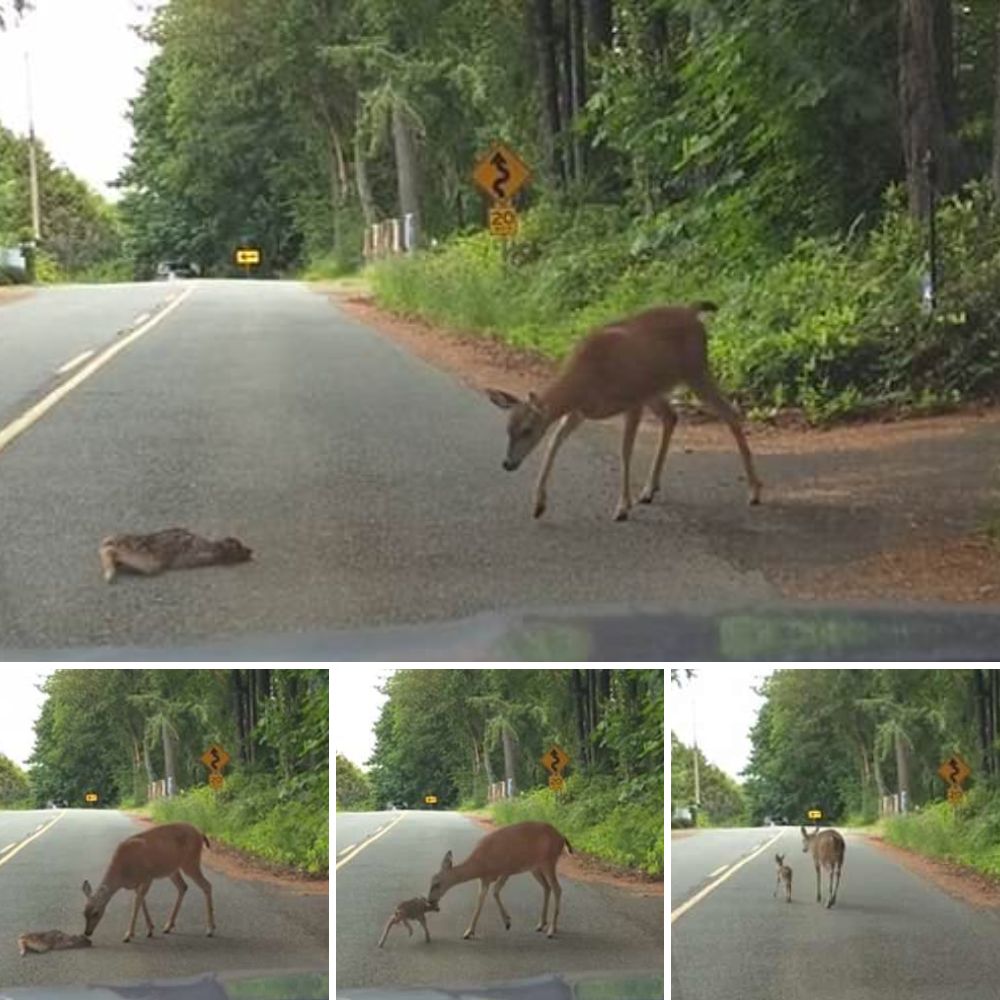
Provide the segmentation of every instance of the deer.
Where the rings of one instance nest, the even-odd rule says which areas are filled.
[[[181,872],[187,874],[201,889],[205,896],[207,909],[207,936],[213,936],[215,928],[211,885],[202,873],[200,865],[202,846],[211,847],[208,838],[193,825],[186,823],[171,823],[157,826],[124,839],[116,848],[97,889],[92,889],[88,880],[83,882],[82,889],[87,901],[84,910],[86,937],[90,938],[101,920],[110,899],[121,889],[135,890],[130,922],[123,941],[128,944],[134,935],[138,912],[141,907],[147,929],[147,937],[153,937],[154,928],[146,903],[146,896],[153,880],[168,877],[177,888],[177,899],[162,932],[167,935],[173,929],[187,886]]]
[[[501,900],[500,892],[511,876],[529,871],[543,889],[543,904],[540,920],[535,930],[546,932],[548,939],[556,937],[561,895],[561,889],[555,870],[564,848],[573,854],[569,841],[547,822],[525,821],[496,830],[482,837],[467,858],[459,864],[454,864],[451,849],[445,854],[440,870],[433,876],[427,898],[435,907],[450,888],[478,878],[480,882],[480,890],[471,923],[463,935],[466,940],[474,938],[477,923],[490,885],[494,886],[493,893],[506,929],[511,928],[511,919]],[[550,895],[554,895],[554,907],[551,923],[547,917]]]
[[[811,835],[804,827],[800,827],[803,840],[803,853],[811,852],[816,874],[816,902],[822,902],[821,887],[821,867],[829,870],[829,887],[826,908],[832,908],[835,904],[840,881],[845,852],[845,841],[840,833],[832,829],[820,830],[818,823],[815,830]],[[836,884],[833,883],[836,875]]]
[[[784,856],[776,853],[775,858],[777,868],[775,888],[771,898],[776,898],[779,887],[784,884],[786,903],[791,903],[792,881],[793,874],[791,868],[784,864]]]
[[[90,947],[92,943],[90,939],[84,935],[70,935],[58,930],[54,929],[46,931],[27,932],[20,935],[17,940],[20,956],[24,957],[27,953],[46,953],[50,951]]]
[[[423,928],[425,935],[425,942],[430,943],[430,936],[425,917],[426,912],[440,912],[437,903],[431,903],[426,897],[416,897],[400,902],[387,922],[377,946],[381,949],[392,927],[400,923],[404,924],[410,937],[413,933],[409,920],[417,920]]]
[[[649,505],[660,491],[663,465],[678,418],[666,395],[683,383],[726,423],[739,449],[749,488],[749,504],[759,504],[762,487],[736,410],[719,389],[709,370],[707,335],[701,316],[718,308],[713,302],[696,302],[689,305],[663,305],[611,323],[586,335],[570,353],[558,377],[537,395],[532,391],[525,400],[500,389],[486,389],[486,395],[495,406],[510,411],[507,424],[508,446],[502,468],[514,472],[555,423],[559,423],[549,443],[535,487],[534,518],[540,518],[547,508],[547,486],[557,452],[571,433],[587,420],[602,420],[624,413],[624,431],[621,446],[621,488],[613,520],[626,521],[633,506],[630,477],[631,459],[638,426],[644,409],[650,410],[661,422],[660,441],[638,502]]]

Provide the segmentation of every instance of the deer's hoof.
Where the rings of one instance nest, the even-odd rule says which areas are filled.
[[[556,935],[555,931],[554,929],[550,929],[546,935],[548,939],[554,939]]]
[[[656,495],[656,491],[650,491],[644,490],[639,499],[639,503],[642,504],[648,505],[652,503]]]
[[[536,519],[541,518],[546,509],[546,500],[541,500],[536,502],[533,512],[533,517]]]
[[[207,929],[206,934],[207,937],[212,937],[214,936],[215,928],[213,927]]]
[[[547,931],[547,924],[541,923],[535,927],[535,932],[543,932]]]
[[[469,940],[474,938],[474,934],[472,930],[467,930],[463,935],[463,940]]]
[[[123,943],[130,943],[131,939],[130,935],[126,935],[123,939]]]
[[[511,922],[508,918],[508,920],[505,920],[505,928],[508,932],[509,931],[511,927]]]
[[[614,515],[614,522],[623,522],[628,520],[629,512],[627,508],[619,508]]]
[[[170,925],[168,925],[163,928],[162,934],[168,934],[172,931],[173,927]]]
[[[762,488],[759,484],[753,487],[752,487],[748,497],[748,506],[758,506],[761,502],[761,492]]]

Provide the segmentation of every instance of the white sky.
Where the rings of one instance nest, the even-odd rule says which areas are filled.
[[[748,666],[726,666],[696,667],[696,676],[679,688],[671,684],[667,701],[667,714],[670,728],[685,745],[692,745],[696,726],[698,745],[707,760],[740,782],[740,773],[749,761],[751,747],[749,735],[763,701],[753,691],[774,668],[758,669]]]
[[[24,52],[29,49],[36,134],[54,158],[108,197],[118,197],[108,186],[125,164],[133,130],[125,118],[129,99],[140,91],[142,70],[154,51],[131,32],[129,25],[147,22],[150,4],[136,0],[33,0],[34,9],[26,15],[20,28],[12,15],[8,19],[8,30],[0,33],[0,124],[20,135],[28,134]]]
[[[386,679],[395,672],[395,668],[373,669],[369,667],[360,666],[352,668],[332,668],[332,715],[331,722],[334,736],[335,752],[346,757],[362,769],[375,747],[374,727],[386,698],[376,689],[383,686]]]
[[[45,666],[13,666],[5,665],[0,668],[0,689],[2,693],[0,700],[0,753],[24,768],[33,749],[35,738],[33,726],[39,715],[45,697],[36,687],[57,668]]]

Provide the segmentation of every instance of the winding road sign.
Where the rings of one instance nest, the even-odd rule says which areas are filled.
[[[513,197],[520,188],[531,179],[531,171],[515,152],[502,143],[495,143],[485,155],[476,163],[472,175],[474,181],[487,195],[496,201],[505,201]]]

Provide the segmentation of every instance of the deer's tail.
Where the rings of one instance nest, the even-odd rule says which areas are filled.
[[[718,306],[716,303],[709,301],[696,301],[691,303],[689,307],[696,313],[713,312],[718,312]]]
[[[574,853],[568,839],[564,837],[564,841],[566,849],[570,855]]]

